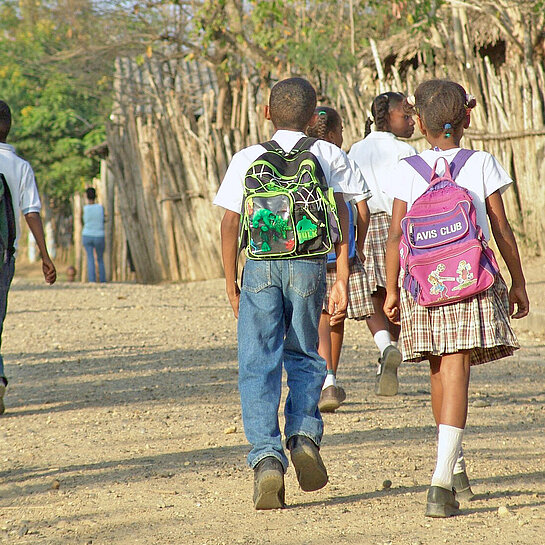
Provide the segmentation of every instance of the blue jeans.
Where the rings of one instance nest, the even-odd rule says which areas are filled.
[[[3,324],[6,316],[8,293],[14,274],[15,259],[12,255],[0,268],[0,348],[1,346],[1,338],[3,330]],[[0,379],[7,385],[7,380],[5,376],[3,358],[0,353]]]
[[[307,436],[319,446],[323,432],[323,422],[317,406],[326,373],[326,362],[317,352],[318,340],[318,324],[326,288],[325,279],[326,261],[321,259],[273,260],[267,261],[247,260],[244,270],[241,291],[238,324],[239,385],[245,434],[253,448],[248,456],[248,464],[253,468],[259,461],[268,456],[275,456],[287,469],[288,461],[282,446],[278,417],[281,394],[282,374],[282,363],[286,370],[289,391],[284,408],[286,441],[295,434]]]
[[[105,268],[103,259],[103,255],[105,247],[105,237],[98,237],[83,235],[83,244],[87,254],[88,278],[88,282],[96,282],[96,274],[94,253],[96,252],[96,257],[99,268],[99,278],[100,282],[106,282],[106,277]]]

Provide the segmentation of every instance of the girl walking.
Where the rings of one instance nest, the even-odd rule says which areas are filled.
[[[392,211],[393,200],[384,191],[384,183],[392,170],[402,158],[417,154],[416,149],[398,138],[409,138],[414,133],[414,123],[411,110],[406,107],[404,94],[396,92],[388,92],[378,95],[374,100],[371,107],[373,119],[368,117],[364,139],[354,144],[349,153],[349,157],[357,163],[373,195],[367,203],[371,214],[369,228],[364,248],[365,268],[372,293],[374,313],[367,321],[368,327],[380,352],[375,388],[375,394],[385,396],[397,395],[398,389],[397,369],[401,361],[401,355],[397,347],[399,327],[388,321],[383,310],[386,282],[385,251]],[[371,133],[371,127],[374,122],[376,130]]]
[[[350,221],[349,242],[350,270],[348,289],[347,319],[364,320],[374,312],[365,270],[362,261],[363,247],[369,223],[369,211],[366,200],[370,198],[371,194],[357,166],[352,163],[354,174],[358,184],[362,189],[362,196],[348,203]],[[322,390],[318,407],[321,412],[334,412],[346,398],[346,393],[336,382],[336,375],[340,358],[344,336],[344,321],[334,325],[330,325],[331,316],[327,312],[330,293],[336,279],[335,254],[329,254],[326,276],[327,291],[319,324],[319,343],[318,352],[327,362],[327,375]],[[329,107],[316,108],[317,122],[306,130],[308,135],[332,143],[341,148],[343,141],[343,130],[341,118],[337,111]],[[353,213],[353,202],[358,213]]]
[[[458,514],[460,496],[471,495],[463,458],[462,441],[467,415],[470,366],[492,361],[511,355],[519,347],[508,317],[521,318],[528,314],[529,304],[516,241],[505,214],[501,195],[513,181],[493,156],[483,150],[472,154],[458,172],[456,183],[470,192],[476,212],[476,220],[486,242],[490,238],[488,219],[496,243],[511,275],[511,288],[509,292],[501,275],[496,273],[494,282],[488,289],[461,301],[440,306],[420,306],[406,289],[398,289],[399,261],[399,245],[402,233],[400,222],[417,198],[427,190],[429,181],[425,179],[406,161],[401,161],[390,177],[386,185],[389,195],[394,198],[392,220],[387,246],[387,293],[384,310],[389,319],[401,326],[400,346],[404,361],[430,360],[432,408],[438,431],[437,460],[427,497],[426,516],[446,517]],[[437,174],[441,175],[445,168],[443,157],[450,164],[460,150],[460,141],[470,122],[470,113],[476,102],[458,83],[442,80],[431,80],[421,84],[408,102],[416,108],[418,126],[432,148],[418,155],[431,167],[437,164]]]

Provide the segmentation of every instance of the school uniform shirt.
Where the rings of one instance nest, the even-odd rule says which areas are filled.
[[[460,171],[455,180],[458,185],[467,189],[471,195],[476,211],[477,223],[481,228],[486,241],[490,239],[490,233],[487,216],[485,199],[496,191],[504,192],[513,181],[499,163],[490,153],[483,151],[478,151],[470,157]],[[385,181],[385,189],[391,198],[396,198],[407,203],[407,210],[409,210],[416,199],[424,193],[428,187],[429,181],[424,179],[416,170],[405,161],[401,161]],[[439,157],[444,157],[450,163],[461,148],[455,148],[447,150],[427,150],[419,154],[432,169]],[[445,168],[444,161],[439,160],[436,171],[439,176],[444,173]]]
[[[367,203],[371,214],[385,212],[391,216],[393,201],[384,191],[383,183],[392,170],[402,158],[417,154],[416,150],[408,144],[398,139],[393,133],[380,131],[373,131],[367,137],[353,145],[348,154],[361,170],[371,192],[372,196]]]
[[[318,140],[311,146],[310,151],[315,155],[321,166],[329,186],[336,193],[343,193],[346,202],[361,197],[363,193],[360,180],[355,175],[351,167],[346,153],[336,146],[323,140]],[[262,145],[258,144],[246,148],[240,151],[233,156],[226,173],[214,200],[213,204],[234,212],[240,214],[242,213],[243,198],[243,184],[244,178],[251,164],[266,151]],[[301,131],[277,130],[272,138],[284,151],[289,152],[301,138],[307,136]]]
[[[5,177],[11,193],[16,225],[16,237],[14,245],[16,249],[20,235],[20,216],[21,212],[25,215],[32,212],[40,213],[41,205],[33,170],[29,163],[21,158],[17,155],[13,146],[0,142],[0,171]]]

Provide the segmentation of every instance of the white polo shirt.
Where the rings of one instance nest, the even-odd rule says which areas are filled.
[[[392,170],[402,158],[417,154],[416,150],[408,144],[396,138],[392,132],[375,131],[370,133],[367,137],[353,145],[348,154],[356,163],[361,170],[373,197],[367,203],[371,214],[385,212],[391,216],[393,200],[384,191],[384,181]]]
[[[476,211],[477,223],[481,228],[486,241],[490,239],[490,234],[486,209],[486,198],[496,191],[504,192],[513,181],[499,163],[490,153],[483,151],[478,151],[470,157],[460,171],[455,180],[458,185],[467,189],[471,194]],[[400,161],[396,168],[392,170],[389,176],[385,181],[385,190],[392,199],[396,198],[407,203],[407,210],[409,210],[416,199],[425,192],[429,184],[416,170],[405,161]],[[426,150],[419,154],[430,167],[434,166],[438,158],[445,157],[450,164],[461,148],[455,148],[447,150]],[[440,175],[444,173],[444,160],[439,160],[436,172]]]
[[[323,140],[318,140],[311,146],[310,151],[316,156],[322,168],[329,186],[337,193],[343,193],[346,203],[352,199],[361,200],[364,188],[361,187],[361,181],[353,171],[346,153],[336,146]],[[234,155],[214,200],[213,204],[234,212],[241,214],[243,201],[243,183],[246,173],[253,162],[267,150],[259,144],[245,148]],[[300,139],[306,136],[303,132],[286,130],[277,130],[271,139],[276,142],[288,153]]]
[[[5,177],[11,192],[16,224],[16,231],[15,248],[17,248],[18,242],[20,235],[20,213],[27,214],[31,212],[40,212],[41,208],[41,204],[36,184],[34,173],[29,163],[21,158],[16,154],[13,146],[0,142],[0,171]]]

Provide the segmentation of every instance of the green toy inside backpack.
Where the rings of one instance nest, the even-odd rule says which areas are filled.
[[[341,238],[336,206],[332,190],[328,185],[320,164],[315,156],[309,150],[317,139],[304,136],[290,152],[285,152],[274,140],[260,144],[267,150],[250,165],[244,180],[244,195],[240,247],[245,248],[247,257],[251,259],[285,259],[326,255]]]

